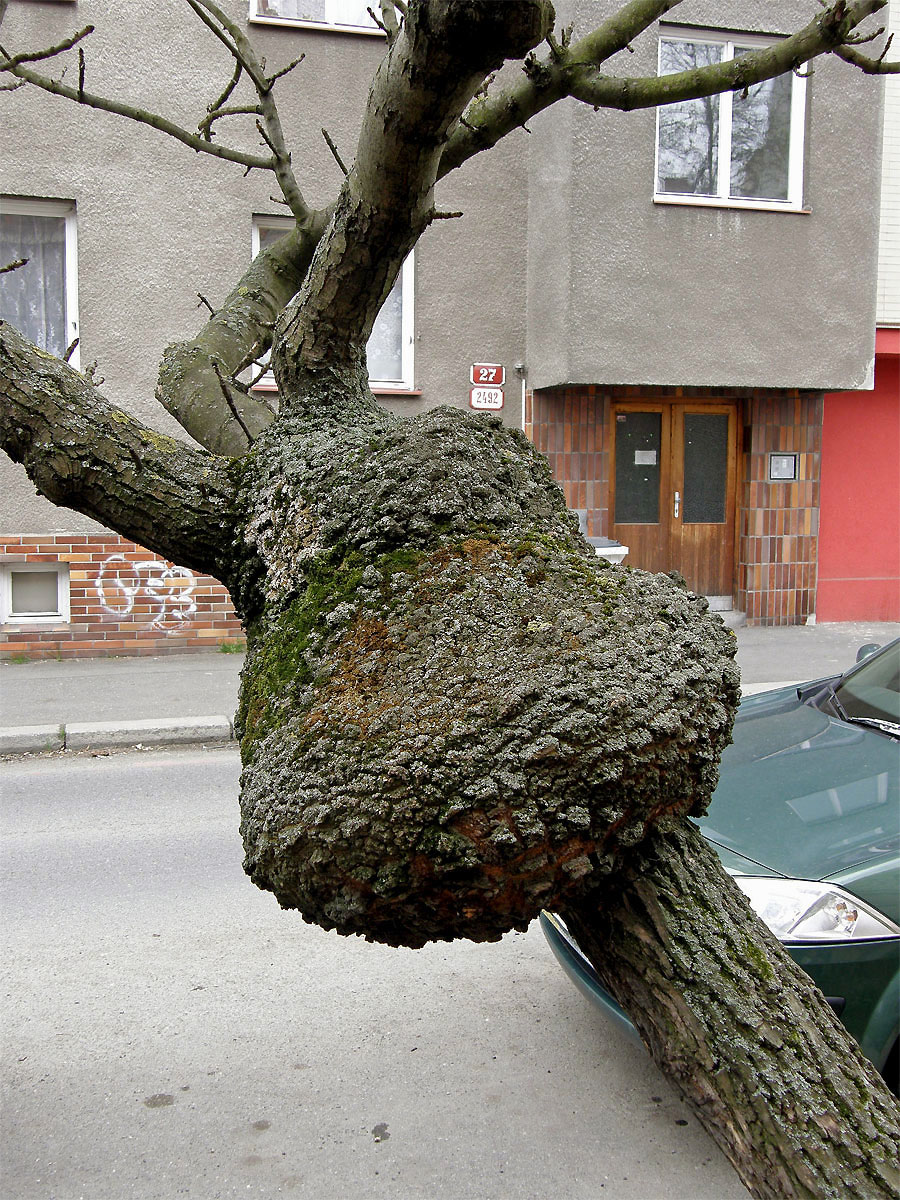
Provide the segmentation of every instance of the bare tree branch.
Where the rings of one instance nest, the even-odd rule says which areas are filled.
[[[227,461],[165,437],[109,403],[90,378],[27,342],[9,323],[0,321],[0,445],[13,460],[20,463],[45,497],[116,528],[123,535],[185,565],[218,575],[225,571],[231,534],[233,488],[227,473]]]
[[[326,129],[322,127],[321,131],[326,142],[333,156],[344,176],[349,175],[349,170],[346,166],[341,157],[334,142]]]
[[[291,158],[286,145],[279,114],[273,96],[274,82],[301,61],[296,59],[283,70],[270,77],[266,75],[264,65],[258,57],[251,43],[241,28],[230,20],[222,10],[210,0],[186,0],[189,6],[226,47],[253,84],[259,100],[260,130],[273,155],[273,169],[285,200],[298,221],[306,220],[309,211],[291,167]]]
[[[252,446],[255,440],[235,404],[231,394],[229,382],[224,377],[218,364],[213,362],[213,368],[221,388],[222,393],[231,413],[243,432],[247,440],[248,446]]]
[[[371,8],[368,9],[369,13],[385,32],[391,44],[399,32],[399,23],[395,6],[392,0],[380,0],[381,19],[377,18]]]
[[[22,82],[27,83],[51,94],[60,96],[88,107],[118,115],[158,130],[198,152],[229,161],[239,163],[251,169],[261,169],[276,172],[277,163],[273,157],[265,157],[211,143],[200,135],[191,133],[161,115],[109,98],[93,94],[42,75],[22,65],[16,65],[4,51],[0,50],[5,55],[0,60],[0,73],[9,72]]]
[[[231,79],[220,96],[209,105],[207,109],[207,114],[214,114],[224,106],[238,84],[243,73],[243,69],[240,63],[236,63]],[[205,121],[200,121],[199,130],[202,134],[206,133],[211,141],[211,136],[208,129],[204,129]]]
[[[0,54],[3,54],[5,61],[0,62],[0,69],[5,70],[30,62],[41,61],[58,55],[72,48],[94,31],[94,26],[90,25],[71,35],[63,41],[43,50],[11,56],[4,48],[0,46]]]
[[[666,76],[618,77],[601,73],[598,68],[618,51],[627,50],[636,36],[673,8],[680,0],[631,0],[608,21],[574,44],[552,42],[550,54],[542,59],[530,55],[524,65],[525,78],[471,104],[443,152],[440,173],[442,177],[472,156],[496,144],[504,136],[566,95],[595,106],[626,110],[652,107],[738,89],[794,70],[822,53],[835,52],[851,61],[852,50],[841,54],[847,39],[865,19],[885,6],[887,0],[838,0],[798,32],[765,49],[753,51],[726,62]]]
[[[29,261],[28,257],[14,260],[0,268],[0,274],[9,273],[25,266]]]
[[[867,74],[895,74],[900,73],[900,61],[884,61],[893,41],[893,33],[887,39],[881,55],[875,59],[860,53],[850,45],[846,44],[833,51],[836,56],[857,67]]]
[[[331,215],[328,211],[315,214],[257,255],[241,279],[193,340],[172,344],[164,351],[156,391],[157,399],[195,440],[215,453],[242,457],[247,451],[247,438],[223,397],[215,367],[231,377],[262,357],[271,345],[275,319],[302,284],[317,243]],[[262,399],[248,394],[240,401],[241,419],[254,438],[274,419],[271,407]]]

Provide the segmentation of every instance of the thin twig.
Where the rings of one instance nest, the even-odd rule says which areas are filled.
[[[213,362],[213,367],[221,388],[224,397],[233,416],[241,428],[247,438],[248,444],[252,446],[255,440],[247,427],[231,396],[229,387],[223,376],[218,363]]]
[[[67,363],[69,362],[72,355],[79,344],[81,338],[76,337],[67,348],[63,356],[63,361]]]
[[[11,272],[25,266],[29,262],[28,258],[13,260],[13,261],[0,268],[0,274]]]
[[[204,295],[198,292],[197,295],[201,303],[197,305],[198,309],[203,304],[208,310],[212,316],[216,316],[216,310]]]
[[[16,55],[9,55],[5,49],[0,46],[0,51],[3,55],[5,61],[0,61],[0,70],[11,70],[25,63],[41,61],[58,55],[73,47],[94,31],[94,25],[88,25],[62,41],[44,50]]]
[[[278,79],[282,78],[304,61],[306,54],[302,54],[289,63],[289,64],[272,75],[268,77],[268,84],[270,89]]]
[[[331,152],[344,176],[348,176],[349,172],[340,155],[335,144],[326,130],[323,126],[321,131]]]

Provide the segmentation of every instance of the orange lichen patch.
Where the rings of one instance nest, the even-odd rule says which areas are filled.
[[[398,704],[400,696],[385,686],[385,677],[399,647],[381,618],[357,617],[338,647],[336,668],[320,695],[319,702],[304,717],[303,727],[310,732],[327,721],[358,726],[361,737],[367,737],[375,719]]]

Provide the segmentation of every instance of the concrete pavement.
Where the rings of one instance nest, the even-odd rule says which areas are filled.
[[[243,655],[211,652],[170,656],[0,663],[0,754],[37,753],[50,750],[221,743],[232,738],[232,719],[236,706]],[[900,623],[857,623],[780,627],[742,627],[735,632],[745,692],[839,673],[854,662],[858,648],[865,643],[884,643],[900,635]]]

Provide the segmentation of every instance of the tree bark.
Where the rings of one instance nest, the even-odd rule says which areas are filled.
[[[312,921],[380,941],[414,946],[458,936],[487,941],[527,924],[539,910],[585,889],[594,875],[615,870],[620,854],[665,814],[700,811],[712,792],[738,693],[733,638],[681,582],[605,565],[585,544],[544,459],[521,434],[503,429],[501,421],[440,409],[411,421],[379,411],[360,376],[355,394],[336,376],[304,414],[278,418],[241,466],[248,521],[242,538],[265,566],[253,589],[241,594],[250,645],[241,689],[242,827],[250,877]]]
[[[196,339],[169,345],[163,353],[156,392],[157,399],[195,440],[213,453],[234,456],[246,454],[255,439],[274,419],[274,412],[265,402],[229,384],[233,376],[262,357],[271,346],[276,319],[300,288],[329,215],[318,212],[259,254]],[[229,388],[230,404],[223,389]]]
[[[40,493],[52,502],[84,514],[173,561],[225,580],[232,568],[234,529],[239,520],[228,460],[186,446],[146,426],[108,402],[87,377],[28,342],[9,324],[0,320],[0,445],[13,460],[22,464]]]
[[[318,246],[304,285],[280,318],[274,364],[283,404],[306,403],[309,373],[342,362],[355,373],[373,324],[403,262],[434,215],[433,190],[447,134],[489,72],[537,45],[552,27],[553,9],[548,0],[509,0],[500,6],[473,0],[424,0],[408,9],[402,27],[376,72],[363,118],[354,163],[345,182],[330,225]]]
[[[630,1016],[652,1056],[735,1167],[753,1196],[764,1198],[806,1197],[818,1200],[892,1200],[900,1187],[900,1109],[879,1075],[851,1040],[813,983],[758,920],[695,826],[681,821],[668,830],[655,829],[635,851],[621,872],[563,910],[567,925],[593,963],[605,987]]]

